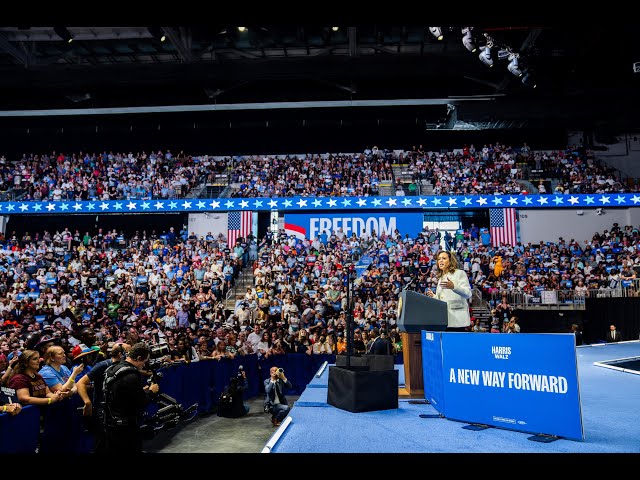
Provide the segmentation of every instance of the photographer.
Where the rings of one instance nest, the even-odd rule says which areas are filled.
[[[240,365],[239,371],[236,377],[231,378],[230,383],[224,390],[220,396],[218,407],[217,415],[221,417],[230,418],[238,418],[245,415],[249,412],[250,407],[243,403],[243,393],[249,385],[246,378],[246,373]]]
[[[103,407],[104,397],[103,386],[105,373],[108,367],[119,362],[123,359],[126,352],[130,349],[130,345],[126,344],[113,344],[110,348],[110,358],[96,363],[90,372],[84,376],[76,383],[77,391],[84,403],[82,414],[87,420],[89,424],[89,430],[95,433],[94,448],[94,452],[99,453],[104,452],[105,445],[104,430],[104,411]],[[92,389],[93,397],[93,401],[89,393],[89,389]]]
[[[141,371],[149,359],[150,355],[150,350],[146,343],[140,342],[132,346],[126,359],[108,368],[105,373],[104,387],[105,405],[106,446],[108,452],[141,453],[142,449],[143,436],[140,427],[141,416],[145,407],[152,399],[152,394],[158,394],[159,386],[155,383],[145,387],[143,376]]]
[[[271,421],[274,426],[279,426],[289,412],[290,408],[284,392],[285,387],[292,388],[291,382],[285,377],[283,369],[272,365],[270,372],[270,378],[265,379],[264,384],[265,393],[264,410],[265,413],[272,413]]]

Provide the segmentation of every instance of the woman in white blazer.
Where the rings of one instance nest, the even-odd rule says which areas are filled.
[[[427,290],[427,295],[446,302],[448,313],[448,324],[447,331],[467,331],[470,324],[470,317],[468,299],[471,298],[472,293],[469,281],[466,272],[458,267],[458,262],[454,253],[450,251],[442,251],[437,255],[436,262],[436,276],[438,281],[435,293],[431,290]]]

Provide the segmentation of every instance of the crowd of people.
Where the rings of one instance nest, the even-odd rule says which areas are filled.
[[[372,148],[353,154],[334,153],[297,155],[253,155],[233,157],[194,156],[181,152],[174,156],[170,150],[151,152],[128,152],[75,153],[25,154],[21,159],[9,160],[0,156],[0,191],[12,191],[23,200],[95,200],[177,198],[187,195],[197,186],[207,183],[215,183],[221,174],[232,184],[230,196],[241,197],[307,196],[361,196],[378,195],[381,182],[394,183],[393,165],[405,165],[415,181],[426,179],[431,181],[436,195],[512,194],[537,193],[588,193],[625,192],[626,188],[616,170],[598,162],[592,150],[574,146],[555,151],[533,151],[526,143],[516,148],[496,142],[477,149],[473,144],[451,151],[429,151],[421,145],[405,151],[395,151]],[[525,180],[535,181],[542,175],[545,179],[532,186],[539,191],[528,192]],[[548,189],[551,180],[556,184],[553,192]]]
[[[172,229],[164,235],[137,233],[129,239],[121,232],[81,232],[67,226],[60,233],[38,232],[3,239],[0,255],[0,382],[18,391],[16,400],[2,406],[4,412],[18,414],[22,405],[47,405],[84,392],[93,364],[111,355],[114,345],[167,344],[169,362],[217,361],[247,354],[264,358],[293,352],[307,355],[345,353],[348,314],[354,319],[354,353],[376,352],[379,338],[388,339],[390,353],[402,352],[402,342],[397,328],[398,296],[407,287],[426,294],[443,289],[458,290],[459,281],[439,283],[436,260],[444,251],[439,230],[424,229],[414,239],[396,230],[393,234],[370,232],[348,236],[339,230],[304,240],[269,230],[262,238],[241,238],[232,246],[222,237],[176,234]],[[374,195],[379,181],[391,179],[391,164],[410,159],[417,176],[432,171],[439,180],[439,193],[504,193],[516,185],[518,156],[538,158],[524,147],[518,153],[499,145],[477,152],[472,147],[454,156],[426,153],[417,148],[405,156],[372,150],[356,155],[291,157],[287,159],[245,158],[236,163],[232,179],[240,183],[242,196],[297,195]],[[471,286],[491,300],[508,292],[532,293],[543,290],[568,290],[583,297],[590,290],[613,291],[632,285],[640,268],[640,233],[637,227],[615,225],[586,241],[564,240],[493,247],[480,239],[476,225],[449,244]],[[2,180],[16,186],[18,170],[31,198],[95,198],[128,196],[136,185],[146,185],[145,195],[165,195],[162,188],[182,177],[180,194],[185,194],[212,166],[181,153],[174,158],[168,151],[163,154],[118,155],[32,156],[11,165],[2,162]],[[614,188],[589,160],[561,154],[544,162],[558,162],[574,179],[591,177],[591,183],[572,184],[571,189]],[[517,318],[504,302],[493,302],[491,332],[519,333]],[[243,268],[252,268],[254,281],[243,293],[235,289],[235,280]],[[233,291],[237,297],[234,310],[226,310],[224,301]],[[497,187],[494,179],[508,171],[513,179]],[[272,408],[274,426],[282,420],[279,408]],[[357,272],[353,267],[366,258],[368,267]],[[475,321],[465,330],[482,331]]]
[[[233,250],[222,240],[174,238],[173,245],[157,239],[145,243],[129,238],[125,249],[116,246],[73,244],[58,255],[52,242],[28,243],[16,248],[0,250],[0,360],[3,371],[9,356],[30,347],[28,339],[47,336],[59,341],[70,359],[73,348],[82,343],[95,344],[81,335],[85,329],[95,332],[98,346],[114,342],[167,342],[174,360],[218,359],[248,354],[267,356],[290,352],[313,353],[339,353],[345,349],[346,313],[352,312],[361,351],[365,351],[373,328],[394,336],[399,295],[403,288],[412,288],[424,294],[438,286],[434,267],[438,254],[443,251],[439,235],[425,228],[415,239],[400,235],[372,234],[346,236],[340,231],[310,240],[270,233],[261,239],[241,239]],[[632,285],[640,265],[640,234],[637,228],[614,224],[610,230],[595,234],[591,240],[581,244],[573,239],[496,248],[471,239],[460,242],[455,251],[461,270],[467,274],[471,285],[491,298],[513,292],[533,293],[540,290],[568,290],[583,296],[590,290],[612,291]],[[237,295],[235,310],[227,311],[223,305],[243,262],[253,269],[254,283]],[[366,256],[370,265],[357,277],[344,282],[347,270]],[[351,308],[346,304],[350,293]]]
[[[239,185],[232,195],[242,197],[329,196],[366,196],[379,194],[379,183],[383,181],[391,182],[393,178],[391,161],[393,157],[392,152],[383,152],[375,148],[358,154],[345,154],[307,155],[302,158],[296,155],[287,156],[283,158],[276,156],[251,156],[240,159],[234,166],[231,180]]]
[[[613,168],[598,162],[593,151],[573,145],[559,151],[532,151],[525,142],[520,149],[498,143],[484,146],[478,151],[473,144],[456,151],[428,151],[421,146],[415,147],[410,151],[402,153],[401,163],[407,163],[414,180],[429,179],[434,186],[434,195],[457,195],[547,193],[573,193],[578,194],[616,192],[621,193],[627,191],[625,186],[619,179],[619,173]],[[555,181],[556,186],[553,192],[545,186],[549,181],[541,181],[541,177]],[[537,191],[528,191],[522,180],[530,180]]]
[[[4,156],[0,157],[0,191],[12,191],[23,200],[102,200],[168,198],[179,198],[185,196],[191,189],[205,181],[213,182],[216,175],[227,171],[230,159],[217,159],[207,156],[191,156],[182,151],[174,156],[169,149],[163,151],[130,153],[106,151],[99,153],[78,152],[66,153],[53,151],[45,154],[25,154],[21,159],[9,160]]]

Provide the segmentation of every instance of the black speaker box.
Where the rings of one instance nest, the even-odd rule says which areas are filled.
[[[355,413],[371,411],[394,409],[398,409],[398,383],[399,373],[396,369],[374,371],[362,366],[357,367],[353,366],[349,368],[345,367],[331,366],[329,370],[327,403],[340,409]]]
[[[356,367],[364,366],[369,368],[370,371],[393,370],[394,368],[394,355],[387,355],[369,354],[371,355],[356,356],[352,355],[351,358],[350,365]],[[336,355],[336,366],[341,367],[347,367],[347,356],[342,354],[340,355]]]

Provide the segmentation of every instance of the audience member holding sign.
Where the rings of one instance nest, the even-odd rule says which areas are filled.
[[[438,280],[436,291],[428,290],[426,295],[447,302],[448,324],[447,331],[467,331],[470,324],[470,318],[468,300],[472,294],[469,281],[466,272],[458,267],[458,263],[455,254],[450,251],[441,251],[438,255],[436,261],[436,276]]]

